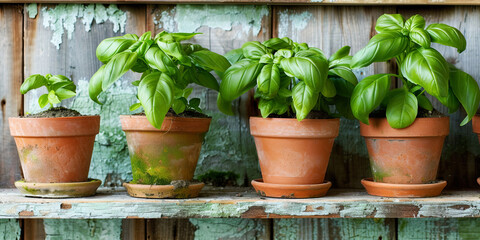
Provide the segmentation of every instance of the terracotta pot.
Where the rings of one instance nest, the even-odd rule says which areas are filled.
[[[335,137],[338,136],[340,119],[307,119],[300,121],[293,119],[270,118],[250,117],[250,131],[255,141],[264,183],[289,184],[319,184],[323,183],[325,174]]]
[[[19,155],[24,176],[26,182],[48,183],[83,182],[87,181],[90,164],[94,145],[95,135],[99,132],[100,120],[100,116],[81,116],[79,117],[43,118],[9,118],[10,133],[14,137]]]
[[[133,181],[131,183],[137,184],[158,185],[165,185],[174,180],[192,180],[197,163],[204,137],[209,128],[211,118],[182,118],[166,117],[160,130],[150,124],[145,116],[137,116],[125,115],[120,117],[122,128],[126,135],[132,166]]]
[[[417,118],[412,125],[403,129],[392,129],[385,118],[369,118],[370,125],[360,123],[360,133],[365,139],[370,158],[370,162],[374,181],[379,182],[401,184],[412,183],[416,184],[433,182],[436,177],[444,141],[449,132],[449,117],[442,117],[438,118]]]
[[[477,134],[480,142],[480,115],[475,115],[472,120],[472,124],[473,132]]]

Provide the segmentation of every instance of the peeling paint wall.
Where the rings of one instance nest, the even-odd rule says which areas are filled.
[[[48,219],[44,219],[44,227],[46,238],[44,239],[48,240],[80,239],[101,240],[112,240],[121,239],[121,232],[122,220],[118,219],[113,219],[79,220],[70,220]]]
[[[280,24],[278,30],[278,36],[281,37],[290,36],[289,32],[293,33],[290,35],[296,35],[297,31],[300,31],[306,28],[309,22],[313,15],[309,11],[305,11],[301,13],[293,13],[295,12],[287,10],[286,10],[279,12],[279,20]]]
[[[14,219],[0,219],[0,239],[11,240],[15,240],[13,239],[20,240],[21,230],[18,220]]]
[[[232,239],[257,239],[266,232],[265,225],[260,223],[260,220],[250,219],[217,219],[190,219],[190,222],[196,227],[195,236],[194,240],[204,240],[221,239],[225,240]]]
[[[86,5],[82,4],[60,4],[52,8],[42,7],[41,12],[44,18],[43,21],[43,26],[52,30],[52,35],[51,42],[58,50],[62,42],[63,35],[67,32],[68,39],[71,39],[72,34],[75,30],[75,24],[80,18],[82,23],[85,27],[85,31],[88,32],[91,30],[91,26],[94,20],[96,24],[101,24],[108,21],[113,23],[113,32],[124,32],[127,18],[127,14],[119,9],[115,4],[108,5],[107,7],[102,4],[90,4]],[[36,4],[31,4],[27,7],[27,11],[30,18],[35,18],[37,14],[37,8]]]

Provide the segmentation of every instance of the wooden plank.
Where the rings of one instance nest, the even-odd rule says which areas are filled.
[[[398,219],[398,239],[424,240],[443,239],[477,239],[480,234],[480,219],[476,218],[477,219],[458,219],[452,218],[444,219],[435,218],[431,219]]]
[[[22,97],[19,91],[23,78],[22,69],[23,71],[23,48],[22,44],[23,34],[23,18],[21,5],[0,5],[0,26],[4,26],[0,30],[0,48],[3,49],[0,53],[0,134],[0,187],[13,187],[14,180],[19,180],[21,177],[20,163],[14,139],[10,135],[8,120],[9,117],[15,117],[23,114],[22,101]]]
[[[122,228],[121,239],[126,240],[145,240],[146,238],[146,220],[142,219],[125,219],[123,220],[122,221]]]
[[[123,114],[130,114],[128,107],[137,101],[135,96],[136,92],[130,87],[130,82],[138,79],[138,75],[129,73],[109,89],[105,95],[99,98],[105,103],[101,106],[91,101],[88,95],[88,81],[101,65],[100,61],[96,60],[95,51],[98,44],[104,39],[109,37],[131,33],[142,34],[145,30],[145,5],[136,6],[132,5],[125,6],[85,4],[73,5],[41,5],[37,6],[38,14],[32,19],[30,11],[25,11],[25,50],[24,73],[26,77],[32,74],[61,74],[71,78],[77,85],[77,98],[67,100],[63,104],[87,115],[100,115],[102,119],[99,136],[95,145],[89,177],[101,179],[106,187],[119,187],[122,183],[131,179],[131,167],[123,131],[121,130],[118,115]],[[40,111],[36,99],[46,90],[42,89],[27,94],[25,100],[25,112],[31,112]]]
[[[307,239],[311,240],[330,239],[380,239],[384,240],[391,239],[395,239],[395,226],[396,224],[394,219],[274,219],[274,239]]]
[[[23,240],[30,240],[45,239],[45,232],[44,228],[43,221],[42,219],[24,219],[23,222],[22,232],[23,234]]]
[[[332,6],[341,5],[408,5],[480,5],[480,3],[476,0],[335,0],[331,1],[317,0],[296,0],[292,1],[286,0],[177,0],[173,1],[163,0],[94,0],[89,3],[117,4],[194,4],[266,4],[289,5],[334,5]],[[36,0],[35,3],[85,3],[85,1],[77,0]],[[0,3],[29,3],[32,1],[26,0],[0,0]]]
[[[478,57],[478,51],[480,44],[478,40],[480,33],[478,26],[480,23],[480,12],[478,7],[448,7],[437,6],[417,8],[403,7],[399,8],[399,12],[407,18],[415,14],[419,14],[425,17],[427,24],[436,23],[444,23],[457,28],[465,35],[467,42],[467,50],[459,54],[456,49],[438,44],[432,44],[432,46],[445,56],[446,60],[468,73],[480,84],[480,69],[477,65]],[[477,186],[476,178],[480,175],[477,160],[480,156],[478,138],[472,131],[471,123],[460,128],[460,124],[466,115],[463,109],[456,113],[450,116],[450,133],[445,142],[438,173],[438,178],[446,180],[448,183],[447,188],[453,189],[466,188],[471,188]],[[434,99],[433,101],[434,107],[443,113],[448,115],[448,109]]]
[[[199,32],[204,34],[195,36],[190,42],[199,44],[219,54],[223,54],[233,49],[241,47],[244,42],[256,40],[263,41],[270,38],[271,12],[269,6],[229,5],[150,5],[146,12],[153,14],[147,22],[147,28],[155,33],[165,30],[179,32]],[[201,108],[213,118],[203,145],[196,172],[196,177],[211,170],[235,172],[238,176],[237,185],[247,185],[250,179],[260,177],[256,152],[253,140],[249,133],[249,116],[257,114],[252,106],[253,100],[253,92],[247,93],[234,103],[234,111],[237,116],[227,116],[219,112],[216,104],[217,92],[202,87],[194,86],[192,97],[199,97],[201,101]]]
[[[298,42],[306,42],[311,46],[321,48],[328,57],[344,45],[350,45],[352,55],[361,49],[375,33],[374,26],[378,17],[384,13],[395,13],[395,7],[360,7],[300,6],[282,6],[275,8],[275,26],[276,30],[272,35],[276,37],[289,37]],[[361,188],[360,179],[370,176],[369,158],[363,138],[359,134],[359,123],[355,120],[341,119],[340,133],[335,142],[331,155],[326,177],[327,180],[332,181],[335,187],[348,188]],[[371,66],[354,71],[360,80],[364,77],[377,73],[383,73],[392,71],[390,64],[382,63],[377,63]]]
[[[253,239],[264,240],[273,239],[270,230],[271,221],[263,219],[225,219],[214,218],[210,219],[192,219],[188,220],[194,225],[195,230],[194,235],[195,239],[203,240],[216,239],[223,240],[221,239],[230,240],[246,240]]]
[[[29,218],[92,219],[106,219],[143,218],[147,219],[168,218],[407,218],[448,217],[452,218],[475,217],[480,217],[480,200],[478,196],[478,191],[446,191],[441,197],[427,198],[387,198],[371,196],[362,191],[356,190],[342,190],[336,189],[330,190],[327,196],[321,198],[305,199],[286,199],[264,198],[259,196],[251,190],[244,188],[228,188],[228,191],[219,188],[202,191],[201,197],[190,199],[149,199],[131,198],[124,192],[99,192],[95,197],[71,199],[46,199],[26,198],[19,194],[15,189],[0,189],[0,218]],[[66,205],[71,208],[65,209],[60,207]],[[237,196],[238,192],[243,192],[242,196]]]
[[[90,219],[86,220],[72,219],[45,219],[44,222],[45,235],[45,239],[89,239],[93,240],[112,239],[121,239],[121,231],[122,221],[119,219]]]
[[[187,219],[148,219],[147,222],[147,230],[146,228],[147,235],[147,239],[160,239],[171,240],[175,239],[182,240],[194,239],[194,233],[196,229],[194,225]]]

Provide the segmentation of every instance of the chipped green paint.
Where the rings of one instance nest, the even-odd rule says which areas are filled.
[[[278,220],[274,220],[274,227],[275,239],[297,239],[298,237],[299,227],[299,223],[300,219],[276,219]]]
[[[200,27],[204,26],[212,28],[219,28],[228,31],[232,30],[232,26],[240,25],[244,33],[256,35],[260,32],[261,28],[262,19],[270,14],[270,10],[268,6],[264,5],[199,5],[179,4],[169,13],[166,12],[162,13],[160,20],[153,19],[156,21],[167,30],[174,31],[176,22],[177,26],[176,30],[180,32],[196,32]]]
[[[15,239],[17,240],[20,239],[21,233],[21,229],[17,219],[0,219],[0,239],[12,240]]]
[[[190,219],[190,222],[196,227],[195,236],[195,240],[225,239],[257,239],[263,235],[266,231],[265,226],[261,222],[261,220],[251,219]]]
[[[305,11],[298,13],[292,10],[287,9],[279,12],[279,21],[280,23],[278,29],[278,37],[294,36],[298,35],[298,32],[306,28],[309,22],[313,15],[309,11]]]
[[[138,101],[136,98],[136,90],[128,81],[118,81],[107,90],[105,94],[100,95],[99,100],[105,104],[99,105],[90,100],[88,93],[88,81],[84,80],[80,80],[77,84],[77,95],[69,107],[86,115],[101,115],[100,132],[96,137],[89,177],[99,179],[103,181],[105,186],[111,187],[120,186],[123,182],[131,180],[131,167],[127,144],[124,133],[121,129],[119,115],[132,114],[129,110],[129,106]]]
[[[169,32],[173,32],[176,31],[176,23],[174,18],[175,14],[175,8],[172,9],[168,11],[163,11],[161,12],[160,19],[157,19],[157,16],[154,15],[153,20],[154,24],[157,25],[158,28],[162,28],[167,31]]]
[[[399,219],[398,239],[423,239],[427,240],[432,239],[477,239],[480,234],[480,219],[476,218],[458,219],[454,218],[446,219],[433,218],[431,219]]]
[[[33,4],[28,4],[26,8],[27,14],[28,12],[28,17],[31,18],[35,18],[37,16],[38,12],[37,5],[36,3],[31,3]]]
[[[77,239],[84,239],[97,240],[108,239],[110,240],[121,239],[122,223],[122,219],[108,219],[86,220],[44,219],[44,228],[45,232],[46,240]]]
[[[127,18],[127,14],[119,9],[116,5],[112,4],[106,7],[102,4],[59,4],[52,8],[43,7],[41,15],[43,18],[43,26],[46,28],[50,28],[53,32],[51,42],[58,50],[63,40],[64,33],[67,32],[68,39],[72,39],[72,35],[75,30],[75,25],[78,19],[82,18],[82,23],[85,27],[85,31],[90,31],[94,19],[97,25],[109,21],[113,24],[113,31],[116,32],[120,31],[124,33]]]

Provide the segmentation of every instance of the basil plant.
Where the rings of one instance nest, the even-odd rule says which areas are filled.
[[[46,87],[48,93],[41,95],[38,100],[38,103],[41,108],[43,108],[49,104],[51,109],[55,104],[61,103],[61,101],[76,96],[76,87],[73,81],[65,76],[61,75],[54,75],[48,74],[44,76],[38,74],[34,74],[25,79],[20,88],[21,94],[25,94],[31,90],[36,89],[42,87]]]
[[[334,117],[352,115],[349,106],[349,99],[354,87],[357,83],[357,79],[349,67],[351,56],[349,56],[350,46],[343,47],[328,59],[319,48],[310,47],[305,43],[297,43],[286,37],[284,38],[273,38],[263,42],[253,41],[243,44],[242,48],[236,49],[227,53],[226,57],[233,64],[223,75],[217,100],[217,105],[222,112],[232,115],[231,102],[256,86],[255,98],[259,99],[257,104],[263,118],[267,118],[270,114],[294,116],[300,121],[306,118],[311,111],[323,111]],[[336,112],[332,111],[329,105],[336,105]]]
[[[449,113],[456,112],[461,104],[467,113],[467,117],[459,124],[462,126],[469,122],[476,113],[480,100],[480,90],[475,80],[468,74],[450,65],[439,52],[431,47],[431,43],[437,43],[456,48],[460,54],[466,47],[466,40],[462,33],[456,28],[440,23],[435,23],[425,27],[425,19],[419,15],[415,15],[405,21],[401,14],[384,14],[378,18],[375,29],[379,33],[372,37],[367,45],[353,56],[351,63],[351,68],[359,68],[367,66],[374,62],[380,62],[395,58],[399,70],[399,74],[377,74],[365,78],[355,87],[351,99],[352,114],[363,123],[368,124],[369,114],[379,107],[386,111],[386,117],[391,127],[396,128],[406,128],[415,121],[420,108],[430,111],[434,110],[433,105],[425,94],[427,93],[437,99],[449,109]],[[403,83],[401,87],[391,90],[391,77],[397,77]]]
[[[139,102],[130,107],[131,112],[143,106],[147,119],[154,127],[160,128],[167,113],[171,107],[178,114],[188,110],[202,111],[199,107],[200,99],[194,98],[187,100],[193,89],[186,86],[193,83],[218,91],[220,86],[210,71],[214,71],[220,75],[231,65],[223,56],[213,52],[197,44],[181,43],[181,41],[190,39],[200,33],[170,33],[163,31],[152,39],[151,32],[146,32],[140,37],[134,34],[128,34],[121,36],[104,39],[97,47],[96,56],[104,64],[91,78],[89,84],[89,94],[91,99],[97,103],[102,104],[98,99],[99,94],[106,90],[123,75],[130,70],[134,72],[142,73],[140,80],[131,83],[138,87],[137,97]]]

